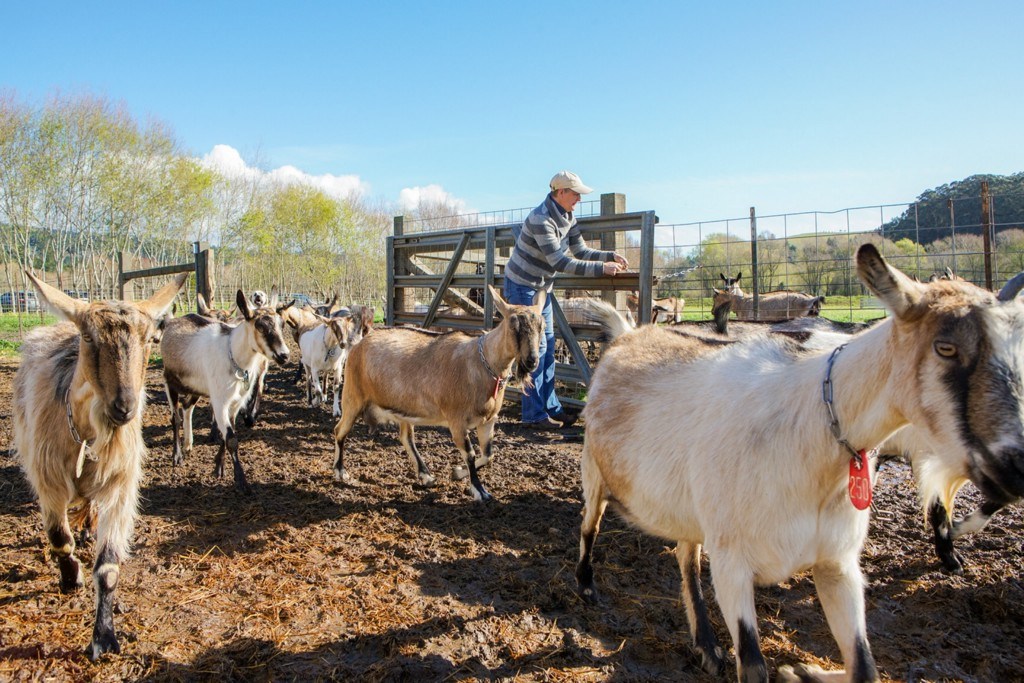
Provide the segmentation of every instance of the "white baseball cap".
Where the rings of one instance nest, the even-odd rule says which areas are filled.
[[[572,172],[564,170],[555,174],[550,181],[550,187],[553,191],[561,189],[569,189],[581,194],[586,194],[590,193],[594,190],[583,183],[579,176]]]

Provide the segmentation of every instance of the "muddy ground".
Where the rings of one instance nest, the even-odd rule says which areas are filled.
[[[541,440],[515,425],[516,406],[508,402],[498,429],[496,459],[482,477],[496,499],[489,505],[475,504],[461,485],[447,479],[457,454],[447,433],[419,429],[421,450],[441,482],[435,489],[416,488],[394,430],[371,438],[357,425],[346,463],[357,485],[341,487],[330,479],[332,418],[327,410],[306,408],[286,371],[271,372],[262,422],[242,435],[242,454],[255,494],[245,498],[226,480],[211,478],[215,446],[205,443],[205,425],[185,466],[171,468],[169,414],[155,368],[149,374],[151,401],[145,417],[145,437],[150,449],[134,553],[122,569],[115,623],[124,653],[92,665],[83,654],[94,621],[91,585],[73,596],[59,593],[57,569],[49,558],[37,506],[11,453],[11,388],[17,360],[0,358],[0,680],[275,681],[279,680],[440,681],[493,680],[593,681],[707,680],[693,654],[679,595],[680,576],[668,543],[631,530],[610,513],[598,540],[595,566],[604,604],[587,606],[574,594],[580,506],[579,444]],[[879,668],[887,680],[1024,681],[1024,571],[1021,567],[1024,520],[1020,507],[999,514],[984,532],[958,542],[970,566],[962,577],[941,572],[917,508],[907,466],[887,466],[876,492],[876,509],[864,557],[869,636]],[[756,592],[762,644],[771,665],[803,661],[838,668],[838,655],[808,575]],[[716,630],[727,644],[729,635],[713,607]],[[977,501],[972,489],[960,498],[962,509]],[[86,545],[81,556],[90,564],[93,548]],[[200,407],[197,421],[207,425],[208,413]]]

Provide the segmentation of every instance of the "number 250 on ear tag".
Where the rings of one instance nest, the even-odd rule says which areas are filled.
[[[849,491],[851,502],[857,510],[865,510],[871,505],[872,497],[872,486],[870,476],[870,468],[869,459],[866,451],[862,449],[857,453],[858,459],[850,458],[849,471]]]

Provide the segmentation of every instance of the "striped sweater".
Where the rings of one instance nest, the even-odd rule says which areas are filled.
[[[574,215],[561,209],[550,193],[543,203],[530,212],[516,235],[515,247],[506,265],[505,276],[516,283],[533,289],[550,291],[557,272],[562,272],[580,276],[597,276],[603,273],[603,262],[614,261],[614,252],[598,250],[587,247]],[[572,257],[566,251],[566,247],[571,251]]]

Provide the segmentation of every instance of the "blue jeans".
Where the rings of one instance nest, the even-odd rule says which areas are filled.
[[[559,416],[563,409],[555,391],[555,342],[552,307],[553,292],[546,297],[542,313],[545,323],[545,333],[540,340],[539,350],[540,362],[536,371],[532,374],[533,388],[524,391],[522,397],[522,422],[527,423],[541,421],[550,416]],[[504,297],[510,304],[532,305],[537,290],[516,283],[506,276],[504,283]]]

